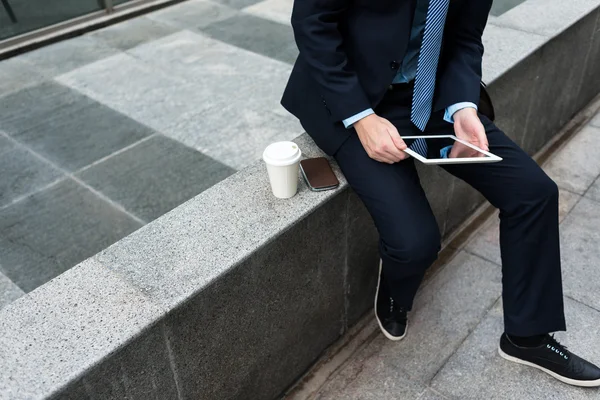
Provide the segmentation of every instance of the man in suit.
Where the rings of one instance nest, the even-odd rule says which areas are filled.
[[[422,140],[405,143],[401,136],[429,134],[452,134],[504,158],[500,163],[446,165],[444,169],[477,189],[501,212],[500,236],[503,267],[503,298],[505,330],[500,339],[499,354],[506,359],[540,369],[565,383],[581,386],[600,387],[600,369],[567,350],[549,333],[565,330],[558,230],[558,188],[539,166],[484,115],[479,112],[483,47],[481,38],[493,0],[295,0],[291,23],[300,52],[282,99],[283,106],[298,118],[307,132],[326,153],[334,156],[351,186],[367,207],[379,231],[381,263],[374,312],[384,335],[391,340],[400,340],[407,334],[407,316],[426,269],[435,261],[440,247],[440,233],[418,177],[413,160],[406,153],[407,146],[420,153],[430,151]]]

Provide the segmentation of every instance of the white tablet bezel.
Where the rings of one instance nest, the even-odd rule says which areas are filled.
[[[441,138],[450,138],[476,150],[486,155],[488,157],[477,157],[455,158],[443,158],[429,159],[422,156],[409,148],[403,151],[425,164],[452,164],[475,163],[489,163],[502,161],[502,158],[460,139],[453,135],[424,135],[422,136],[403,136],[402,139]]]

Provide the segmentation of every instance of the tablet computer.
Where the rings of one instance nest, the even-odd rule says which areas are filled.
[[[473,163],[489,163],[502,161],[502,158],[460,139],[453,135],[428,135],[424,136],[402,136],[409,148],[404,151],[424,164],[450,164]],[[427,157],[424,156],[411,149],[410,146],[416,139],[424,139],[427,146]]]

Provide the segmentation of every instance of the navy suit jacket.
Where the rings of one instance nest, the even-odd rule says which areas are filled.
[[[282,105],[299,119],[306,131],[326,153],[333,154],[352,132],[343,126],[342,121],[368,108],[376,108],[398,71],[407,48],[416,0],[295,0],[292,15],[292,24],[296,42],[300,52],[283,95]],[[493,0],[450,0],[438,69],[433,111],[439,111],[455,103],[464,102],[480,103],[483,46],[481,38]]]

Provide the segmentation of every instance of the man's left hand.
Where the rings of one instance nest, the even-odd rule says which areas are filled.
[[[480,120],[476,109],[468,107],[458,111],[453,114],[455,135],[460,139],[472,144],[484,150],[489,151],[489,146],[484,126],[483,125]],[[458,146],[456,142],[451,152],[450,157],[454,157],[458,156],[457,152],[461,153],[465,151],[467,146]],[[483,156],[483,153],[476,152],[477,155]]]

